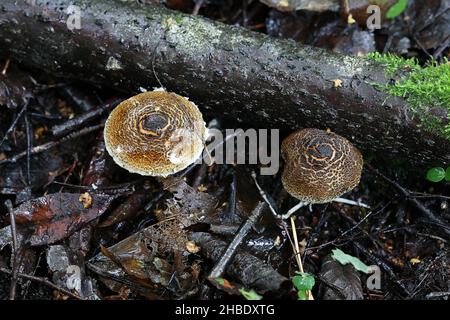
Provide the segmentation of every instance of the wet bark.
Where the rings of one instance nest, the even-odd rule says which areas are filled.
[[[239,280],[245,287],[258,289],[259,290],[264,290],[285,292],[291,288],[288,279],[283,276],[263,261],[252,255],[243,251],[237,250],[229,265],[226,269],[227,274]],[[221,240],[215,238],[210,234],[201,232],[198,232],[190,234],[189,239],[199,244],[206,256],[210,259],[215,262],[219,261],[227,247],[227,243]]]
[[[67,78],[77,79],[104,86],[110,86],[129,93],[137,92],[141,87],[150,89],[158,84],[155,73],[167,89],[189,97],[208,115],[219,115],[254,127],[277,128],[289,131],[304,127],[329,128],[351,140],[363,150],[377,152],[383,156],[404,158],[417,165],[430,165],[450,162],[450,142],[417,126],[419,121],[412,116],[404,99],[391,97],[373,87],[370,83],[388,83],[383,66],[366,59],[341,55],[283,40],[276,39],[238,27],[226,25],[199,17],[186,15],[157,6],[141,6],[132,1],[126,2],[99,0],[95,1],[77,0],[38,1],[33,6],[24,1],[2,0],[0,7],[0,55],[18,60],[25,65]],[[81,9],[81,28],[69,30],[67,20],[71,21],[67,9],[72,3]],[[333,87],[333,79],[343,80],[342,87]]]

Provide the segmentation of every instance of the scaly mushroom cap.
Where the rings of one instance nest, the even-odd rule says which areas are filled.
[[[143,175],[160,176],[166,176],[182,170],[197,160],[200,156],[203,150],[207,132],[202,116],[196,105],[185,98],[173,93],[162,91],[154,91],[139,94],[120,103],[110,114],[105,124],[104,137],[107,150],[117,164],[131,172]]]
[[[286,165],[282,175],[282,182],[285,189],[294,197],[302,201],[312,203],[326,203],[338,197],[357,186],[360,180],[363,160],[359,151],[346,139],[336,134],[317,129],[304,129],[295,132],[288,136],[282,143],[281,152]]]

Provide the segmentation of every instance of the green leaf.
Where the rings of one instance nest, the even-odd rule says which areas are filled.
[[[450,181],[450,165],[446,170],[445,175],[445,179],[446,181]]]
[[[225,279],[221,278],[215,278],[214,281],[216,281],[219,285],[223,286],[225,283]]]
[[[446,172],[443,168],[439,167],[436,167],[429,169],[426,175],[427,180],[431,181],[432,182],[439,182],[442,180],[446,177]]]
[[[386,14],[386,18],[391,19],[392,19],[400,15],[406,9],[408,2],[408,0],[400,0],[398,1],[392,6],[391,6]]]
[[[339,249],[335,249],[331,251],[333,252],[332,257],[332,258],[337,261],[343,265],[349,264],[349,263],[353,265],[356,270],[363,272],[367,274],[371,272],[369,271],[369,267],[357,258],[352,256],[345,253]]]
[[[307,291],[298,291],[297,296],[298,294],[298,300],[310,300],[307,298],[309,298],[307,293],[305,292]]]
[[[262,298],[262,296],[261,296],[254,291],[253,289],[249,291],[246,290],[241,288],[239,291],[246,300],[261,300]]]
[[[299,274],[295,276],[291,279],[295,287],[298,291],[304,291],[311,290],[315,284],[315,280],[313,276],[307,273],[297,273]]]

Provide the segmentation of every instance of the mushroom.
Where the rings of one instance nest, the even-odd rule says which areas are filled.
[[[290,210],[283,217],[288,216],[306,204],[325,203],[337,200],[341,202],[362,205],[350,200],[338,198],[343,194],[355,188],[359,183],[361,175],[363,160],[361,153],[346,139],[334,133],[312,128],[297,131],[288,136],[282,143],[281,150],[282,156],[285,161],[285,166],[282,176],[282,183],[287,192],[294,197],[300,200],[299,204]]]
[[[202,153],[207,136],[207,130],[202,115],[197,106],[186,98],[171,92],[156,90],[155,91],[142,93],[132,97],[120,103],[110,114],[105,124],[104,133],[104,138],[107,151],[118,165],[133,173],[144,175],[165,177],[183,170],[198,159]]]

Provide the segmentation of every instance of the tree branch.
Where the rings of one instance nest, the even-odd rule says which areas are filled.
[[[347,137],[362,149],[378,152],[384,157],[392,156],[408,159],[411,164],[422,165],[442,164],[450,161],[450,142],[419,127],[404,99],[392,97],[373,87],[372,83],[387,84],[390,79],[386,77],[384,67],[377,63],[364,58],[346,56],[249,31],[239,27],[225,25],[196,16],[184,14],[153,5],[142,6],[132,1],[96,1],[74,0],[37,1],[33,6],[24,1],[3,0],[0,6],[0,55],[17,60],[30,67],[37,68],[65,78],[79,79],[92,83],[112,87],[129,92],[137,92],[140,87],[149,88],[158,84],[155,73],[167,89],[187,96],[199,105],[206,114],[222,116],[258,127],[280,128],[289,131],[303,127],[328,128]],[[81,8],[81,28],[72,30],[67,27],[67,9],[71,4]],[[342,80],[342,86],[335,87],[332,80]]]

